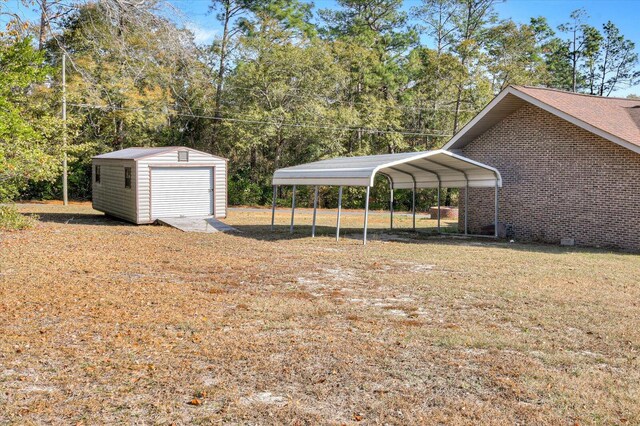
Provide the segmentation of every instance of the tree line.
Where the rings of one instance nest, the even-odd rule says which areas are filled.
[[[498,17],[495,0],[423,0],[419,5],[405,9],[402,0],[338,0],[336,9],[319,9],[300,0],[211,0],[210,17],[221,30],[212,44],[196,44],[193,33],[180,24],[179,11],[160,1],[104,0],[98,1],[24,0],[40,17],[27,22],[0,0],[0,16],[8,23],[0,36],[0,199],[33,198],[60,198],[62,152],[67,151],[70,161],[69,185],[71,198],[89,199],[91,191],[90,156],[130,146],[184,145],[230,158],[229,195],[231,204],[266,204],[271,200],[270,176],[276,168],[337,156],[375,154],[434,149],[441,146],[501,90],[510,84],[543,86],[603,96],[637,83],[640,78],[636,48],[610,20],[598,28],[587,24],[587,11],[575,10],[563,24],[553,29],[544,17],[532,17],[528,24]],[[68,119],[65,131],[61,121],[61,55],[66,55]],[[434,191],[424,191],[419,196],[420,206],[434,204]],[[373,206],[384,206],[383,186],[373,192]],[[336,196],[332,190],[324,189],[321,203],[331,204]],[[357,204],[363,196],[354,188],[345,202]],[[409,197],[399,194],[399,203],[408,203]],[[455,193],[447,192],[447,203],[454,201]]]

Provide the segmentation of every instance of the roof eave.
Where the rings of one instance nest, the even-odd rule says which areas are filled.
[[[509,86],[501,92],[479,113],[457,133],[443,146],[442,150],[458,149],[465,145],[459,146],[458,141],[481,120],[499,103],[508,95],[513,94],[519,96],[511,91],[513,87]]]

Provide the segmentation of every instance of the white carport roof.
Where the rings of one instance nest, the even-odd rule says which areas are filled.
[[[279,169],[274,173],[272,185],[324,185],[347,186],[373,186],[376,174],[386,175],[392,180],[394,189],[410,189],[415,188],[460,187],[487,187],[502,186],[501,176],[498,170],[449,151],[436,150],[432,151],[392,154],[335,158]]]

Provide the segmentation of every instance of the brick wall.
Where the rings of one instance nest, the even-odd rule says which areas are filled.
[[[576,245],[640,250],[640,155],[582,129],[530,104],[526,104],[462,149],[463,155],[496,168],[501,172],[503,183],[499,196],[499,221],[511,227],[515,239],[559,243],[561,238],[574,238]],[[482,227],[493,224],[493,189],[473,189],[469,190],[469,231],[480,234]],[[464,190],[462,190],[460,208],[464,209]],[[463,216],[461,209],[459,228],[463,229]]]

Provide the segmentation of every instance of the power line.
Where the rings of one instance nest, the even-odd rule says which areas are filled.
[[[298,128],[311,128],[336,131],[362,131],[368,133],[399,134],[409,136],[427,136],[448,137],[452,136],[451,134],[437,133],[427,133],[415,131],[400,131],[361,127],[336,126],[320,125],[302,122],[294,123],[290,123],[262,120],[258,120],[239,118],[192,114],[182,113],[174,110],[160,111],[151,110],[144,108],[132,108],[103,105],[85,104],[73,104],[71,103],[67,105],[81,108],[107,110],[110,111],[124,111],[141,112],[164,115],[170,112],[178,116],[193,118],[219,120],[219,121],[238,122],[250,124],[265,124]]]
[[[456,108],[428,107],[424,107],[404,105],[393,106],[389,105],[385,105],[385,108],[406,111],[442,111],[455,112]],[[331,103],[329,99],[324,99],[321,97],[315,97],[307,95],[296,95],[287,93],[286,96],[303,99],[318,100],[323,100]],[[339,103],[345,105],[361,105],[366,106],[370,104],[360,101],[351,102],[353,101],[336,99],[333,103]],[[232,90],[239,90],[254,93],[257,89],[254,87],[232,86]],[[468,112],[477,113],[480,109],[461,109],[457,112]],[[429,99],[422,99],[423,101],[430,102],[434,102],[437,100]],[[296,88],[289,88],[286,90],[299,90]],[[466,103],[472,103],[469,101],[463,101]]]

